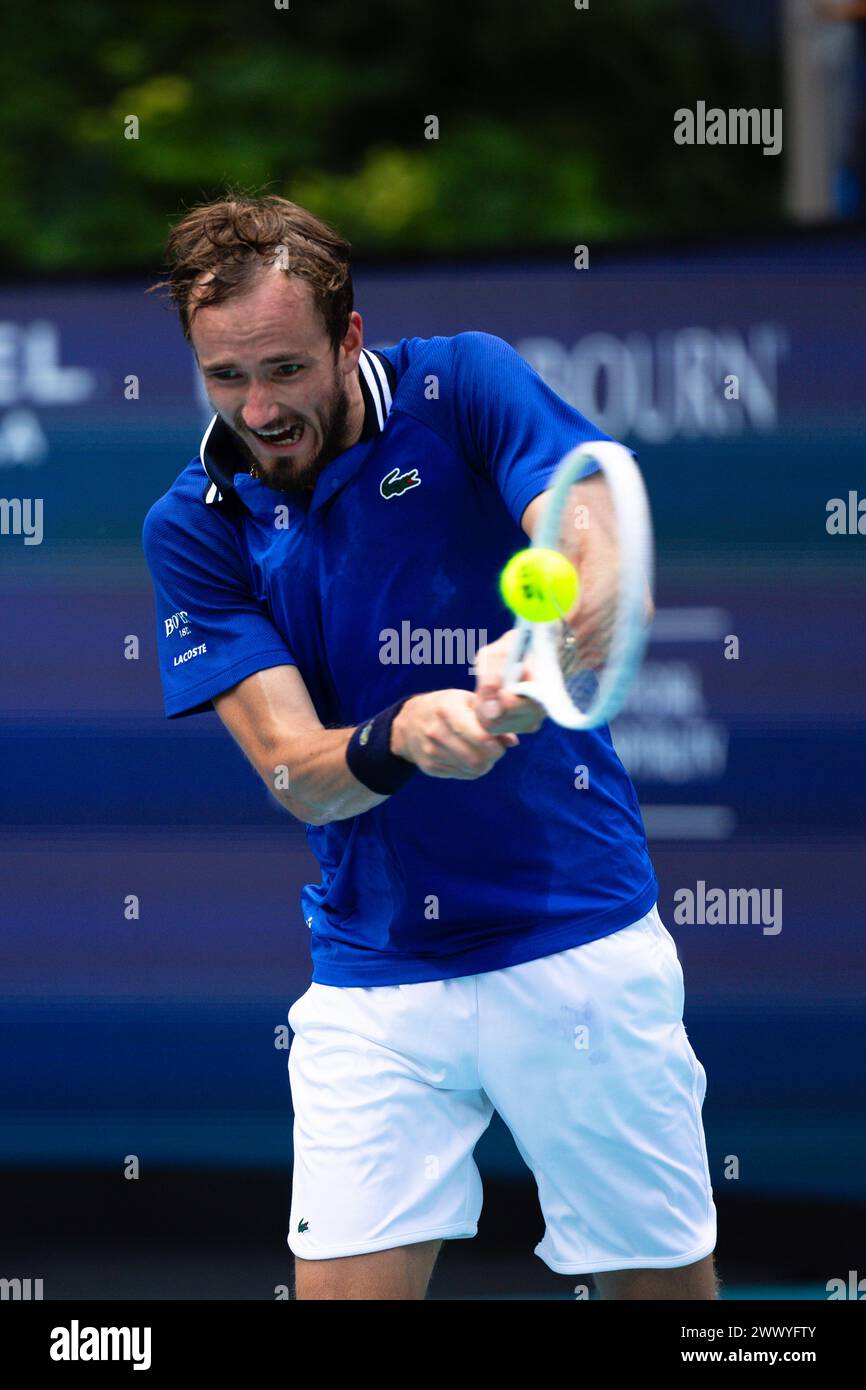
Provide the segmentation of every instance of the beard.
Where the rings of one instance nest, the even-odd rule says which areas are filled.
[[[267,487],[277,491],[297,494],[312,493],[320,474],[345,448],[349,410],[348,394],[340,377],[335,379],[335,391],[327,409],[322,415],[322,445],[312,459],[301,465],[291,456],[281,458],[277,455],[265,461],[259,459],[235,427],[239,444],[250,465],[251,475]]]

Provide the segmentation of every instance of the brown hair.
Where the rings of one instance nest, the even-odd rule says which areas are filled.
[[[190,339],[190,319],[197,308],[220,303],[250,286],[257,273],[267,264],[278,264],[289,274],[308,282],[335,353],[347,331],[354,300],[350,263],[351,245],[335,230],[301,207],[276,195],[255,197],[229,191],[224,198],[192,207],[173,228],[166,244],[167,276],[147,291],[167,289],[179,315],[185,338]],[[209,271],[212,278],[195,290],[195,304],[190,303],[198,278]]]

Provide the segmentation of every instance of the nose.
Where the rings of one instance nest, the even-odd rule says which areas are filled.
[[[248,428],[256,430],[265,428],[279,417],[279,405],[273,398],[268,387],[263,384],[254,382],[251,386],[241,412],[241,419]]]

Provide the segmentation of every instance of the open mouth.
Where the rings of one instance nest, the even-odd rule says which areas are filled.
[[[301,440],[305,431],[305,427],[302,423],[279,429],[269,429],[260,431],[250,429],[249,432],[261,443],[267,448],[280,449],[284,450],[296,446]]]

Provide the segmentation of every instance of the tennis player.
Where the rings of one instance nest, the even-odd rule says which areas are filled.
[[[480,332],[402,341],[385,350],[365,349],[353,295],[348,242],[296,204],[271,196],[220,200],[189,211],[170,233],[166,281],[214,412],[198,453],[146,517],[143,541],[155,588],[165,711],[170,719],[214,708],[276,799],[304,825],[322,880],[303,889],[299,929],[310,929],[313,981],[288,1012],[295,1152],[289,1237],[299,1299],[423,1299],[442,1241],[474,1236],[483,1198],[473,1149],[497,1109],[535,1178],[546,1231],[535,1251],[554,1272],[593,1275],[602,1298],[714,1299],[716,1220],[701,1117],[707,1079],[683,1028],[683,972],[656,905],[658,889],[634,790],[605,729],[572,733],[547,720],[538,704],[503,692],[501,675],[512,623],[496,587],[501,566],[532,536],[555,465],[577,443],[607,437],[557,396],[502,339]],[[578,484],[586,510],[581,571],[603,570],[593,539],[611,519],[601,473]]]

